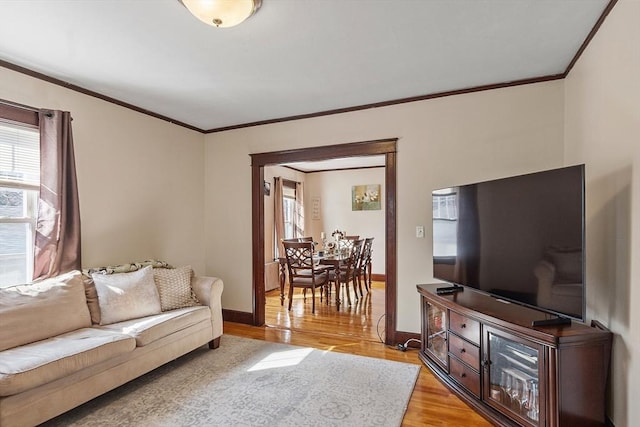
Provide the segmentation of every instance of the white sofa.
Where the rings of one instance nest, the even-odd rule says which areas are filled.
[[[190,284],[199,304],[191,306],[103,325],[97,324],[89,308],[91,301],[87,278],[77,270],[43,282],[13,287],[0,290],[0,427],[36,425],[65,412],[205,344],[214,350],[219,344],[223,326],[221,304],[222,280],[212,277],[192,277]]]

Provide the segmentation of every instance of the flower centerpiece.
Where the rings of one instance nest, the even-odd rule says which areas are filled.
[[[340,241],[345,235],[344,231],[339,231],[341,230],[337,229],[332,232],[332,236],[336,242],[336,250],[339,254],[340,250]]]

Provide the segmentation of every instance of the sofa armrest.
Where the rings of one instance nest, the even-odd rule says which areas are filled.
[[[220,278],[201,276],[195,276],[192,280],[192,288],[198,299],[203,305],[208,305],[211,310],[211,316],[213,331],[213,338],[215,339],[221,336],[223,332],[223,321],[222,314],[221,297],[223,290],[223,282]]]

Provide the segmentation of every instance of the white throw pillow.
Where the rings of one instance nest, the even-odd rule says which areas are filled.
[[[149,266],[136,271],[127,273],[110,274],[106,275],[97,273],[92,274],[98,296],[98,302],[100,309],[100,325],[105,325],[136,318],[157,314],[161,312],[160,300],[153,276],[153,268]]]
[[[185,266],[173,269],[154,269],[154,278],[159,292],[161,305],[161,310],[165,311],[198,305],[200,304],[191,287],[191,280],[193,273],[191,266]]]

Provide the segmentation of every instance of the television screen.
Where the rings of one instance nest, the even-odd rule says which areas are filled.
[[[507,300],[534,307],[561,316],[584,321],[584,164],[530,174],[436,190],[432,192],[433,206],[433,263],[434,277],[452,283],[471,287]]]

